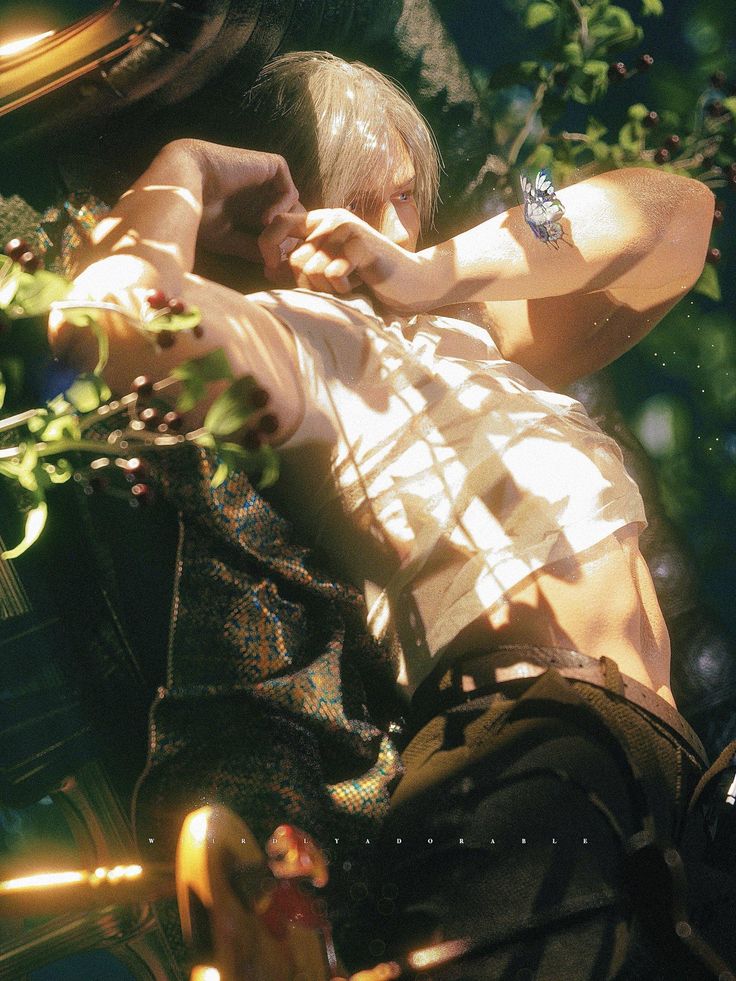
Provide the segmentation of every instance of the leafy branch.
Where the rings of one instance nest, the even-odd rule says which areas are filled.
[[[199,310],[152,293],[139,321],[114,303],[69,300],[71,285],[64,277],[41,268],[34,255],[18,240],[11,240],[0,260],[0,407],[10,413],[0,418],[0,478],[9,483],[26,517],[21,542],[1,554],[0,559],[14,559],[31,546],[42,533],[48,514],[47,490],[72,479],[90,493],[103,490],[136,506],[149,502],[153,495],[147,458],[188,442],[210,450],[218,462],[211,484],[216,488],[235,468],[259,475],[259,487],[267,487],[278,479],[278,457],[266,438],[278,428],[275,416],[265,411],[269,397],[251,375],[234,379],[223,351],[218,349],[178,365],[168,377],[156,381],[143,377],[136,378],[130,392],[114,399],[101,374],[107,361],[107,336],[98,314],[104,310],[124,316],[153,343],[169,347],[178,331],[201,331]],[[27,377],[39,363],[53,368],[53,359],[46,340],[46,318],[51,309],[61,310],[70,324],[94,333],[99,355],[94,371],[77,375],[60,393],[41,405],[23,406],[33,396]],[[230,383],[208,408],[202,428],[182,433],[183,416],[202,401],[211,382]],[[175,393],[173,404],[163,396],[169,390]]]

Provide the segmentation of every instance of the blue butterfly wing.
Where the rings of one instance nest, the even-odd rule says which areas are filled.
[[[546,172],[540,171],[536,176],[533,185],[525,175],[520,175],[520,181],[524,202],[524,216],[527,223],[536,237],[546,243],[555,242],[563,236],[563,230],[558,220],[564,213],[564,207],[557,197],[553,184]]]

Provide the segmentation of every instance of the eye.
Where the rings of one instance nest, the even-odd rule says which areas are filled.
[[[411,189],[399,192],[396,196],[396,200],[400,202],[407,202],[413,200],[414,195],[414,191]]]

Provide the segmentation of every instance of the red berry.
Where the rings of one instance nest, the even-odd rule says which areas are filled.
[[[668,162],[670,158],[670,153],[665,147],[658,149],[654,155],[654,159],[656,163],[661,164]]]
[[[10,257],[13,261],[17,261],[20,256],[29,250],[29,245],[24,240],[17,238],[13,238],[5,245],[4,250],[5,254]]]
[[[720,262],[721,256],[721,251],[717,248],[711,248],[708,252],[706,258],[707,262],[714,265]]]
[[[626,65],[622,62],[618,62],[609,64],[608,73],[609,80],[619,80],[623,78],[627,75],[627,70]]]
[[[270,399],[269,393],[263,388],[259,386],[254,389],[250,394],[250,403],[254,409],[259,409],[264,408],[268,403]]]
[[[142,375],[135,378],[132,384],[132,389],[134,393],[140,396],[146,396],[151,394],[153,390],[153,382],[148,376]]]
[[[136,501],[142,505],[148,504],[152,502],[154,497],[153,489],[148,485],[144,483],[137,483],[131,487],[131,494]]]
[[[264,434],[271,435],[277,431],[279,425],[277,416],[272,413],[267,413],[261,417],[257,424],[258,431]]]
[[[244,434],[242,441],[244,448],[249,451],[257,451],[261,445],[261,435],[255,430],[251,429]]]
[[[28,250],[20,255],[17,260],[25,272],[31,273],[38,269],[41,264],[40,260],[32,251]]]
[[[713,214],[713,225],[721,224],[723,221],[723,213],[720,209],[716,208]]]
[[[168,305],[171,313],[177,315],[184,313],[186,309],[184,302],[181,299],[175,298],[169,300]]]
[[[201,324],[194,325],[192,332],[194,337],[198,339],[202,338],[204,334],[204,330]]]
[[[176,341],[176,331],[162,330],[157,334],[156,341],[160,348],[172,348]]]
[[[169,429],[176,430],[180,429],[183,421],[181,415],[177,412],[172,410],[166,413],[163,418],[163,422]]]
[[[162,309],[168,305],[167,299],[164,293],[160,290],[154,290],[149,293],[147,297],[147,304],[153,309]]]
[[[656,127],[659,123],[659,117],[657,111],[649,111],[642,121],[643,125],[648,128],[652,128]]]
[[[680,136],[676,134],[672,134],[668,136],[665,142],[665,146],[672,151],[680,149],[681,140]]]
[[[638,59],[637,65],[640,71],[645,71],[651,68],[654,63],[654,57],[650,54],[644,54]]]
[[[156,427],[160,420],[160,412],[154,407],[149,406],[143,409],[139,414],[139,418],[147,428],[151,429]]]

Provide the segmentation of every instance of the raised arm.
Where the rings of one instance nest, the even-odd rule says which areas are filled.
[[[713,215],[713,195],[701,182],[651,169],[629,167],[586,180],[558,192],[566,213],[561,221],[566,239],[556,250],[535,238],[524,220],[522,207],[516,207],[418,255],[432,272],[427,281],[435,284],[427,301],[429,308],[458,302],[533,299],[605,289],[658,289],[671,285],[674,294],[690,288],[702,270]]]
[[[412,255],[386,239],[368,225],[344,210],[316,211],[304,218],[280,215],[262,236],[261,246],[268,267],[278,259],[277,243],[288,234],[304,235],[308,242],[289,257],[298,285],[346,293],[351,287],[350,276],[358,275],[388,307],[410,314],[470,302],[486,303],[493,335],[504,356],[523,365],[555,388],[612,361],[639,340],[692,287],[702,270],[712,222],[713,195],[701,182],[651,169],[629,168],[592,178],[562,190],[564,240],[554,248],[535,238],[524,219],[522,207],[515,207],[441,244]]]
[[[222,251],[257,254],[254,235],[247,232],[249,222],[258,232],[274,211],[294,206],[298,196],[282,158],[192,141],[179,141],[166,147],[97,229],[91,246],[82,257],[72,299],[112,301],[128,311],[129,317],[110,312],[100,314],[110,340],[110,358],[104,375],[114,392],[127,391],[134,376],[145,374],[162,379],[180,362],[223,347],[235,375],[252,374],[272,395],[269,411],[275,412],[281,423],[276,442],[297,425],[301,402],[293,346],[288,331],[268,313],[235,292],[191,273],[196,243],[203,237]],[[151,294],[157,291],[201,309],[203,332],[199,339],[188,332],[177,334],[173,348],[155,345],[134,326]],[[81,328],[72,327],[60,312],[50,320],[50,336],[57,354],[81,370],[95,363]],[[202,401],[187,421],[189,425],[198,426],[209,400]],[[218,393],[218,386],[211,386],[210,399]]]

